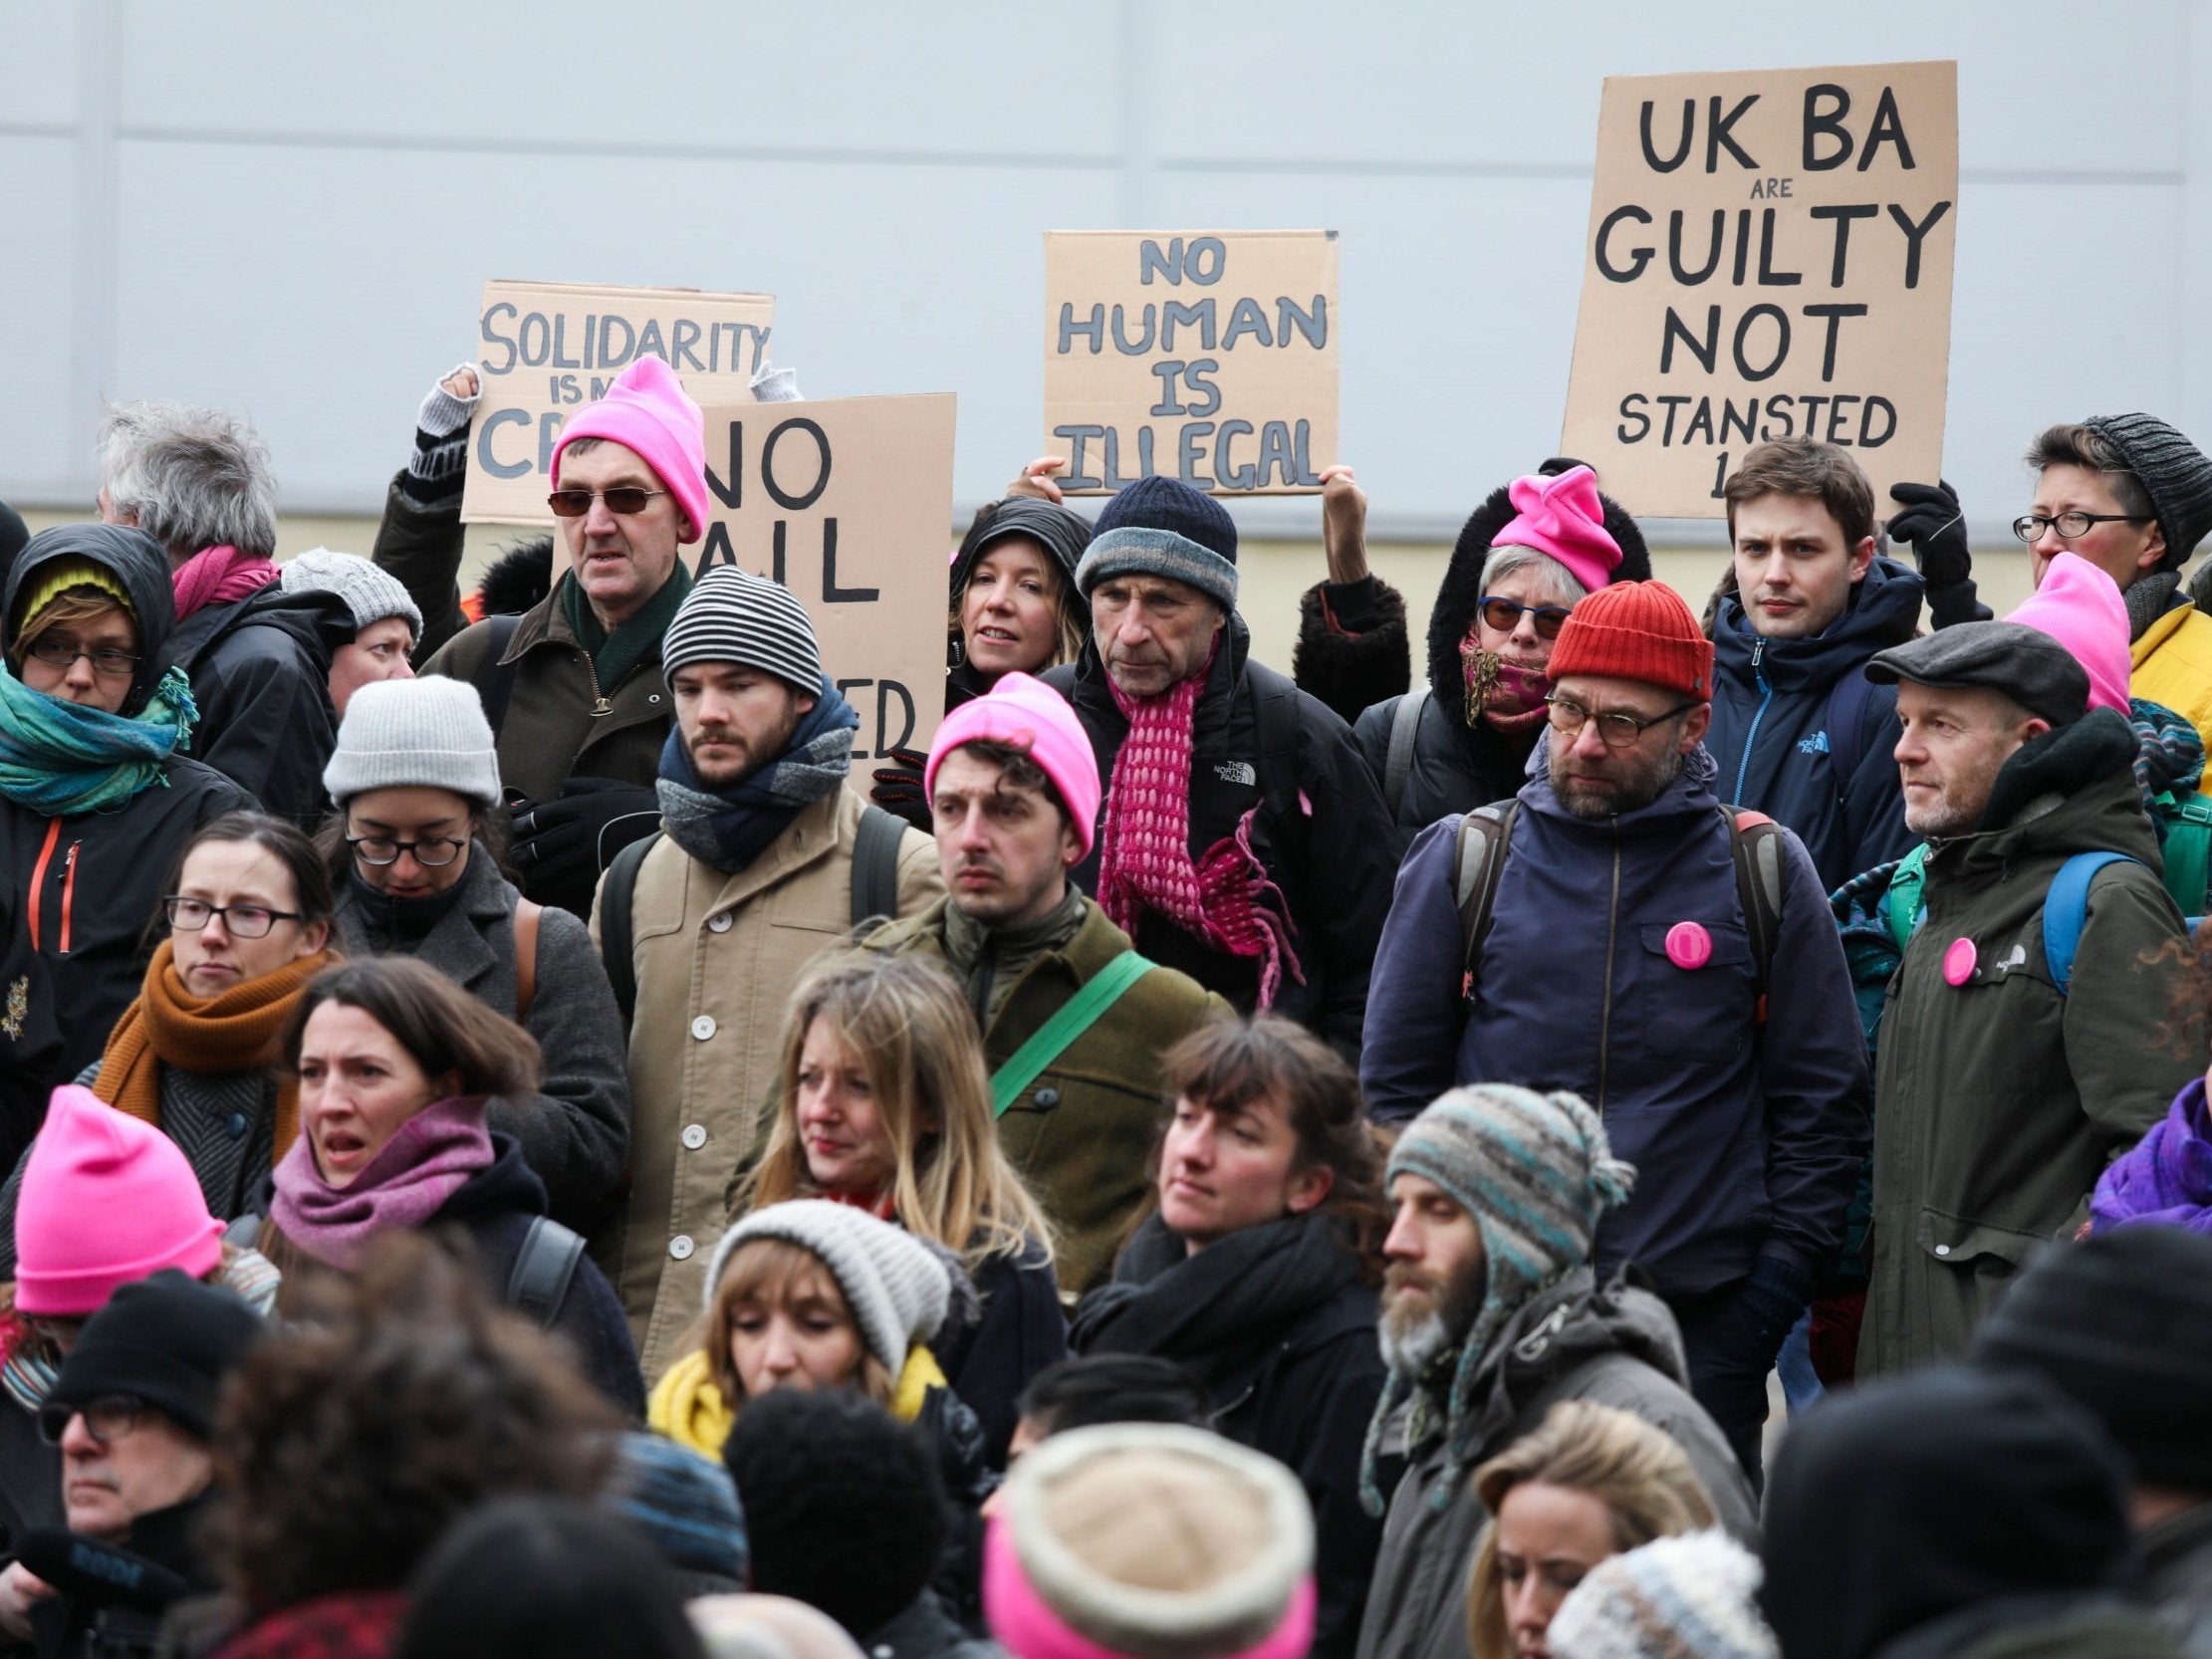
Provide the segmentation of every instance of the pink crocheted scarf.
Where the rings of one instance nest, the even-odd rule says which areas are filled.
[[[265,557],[242,554],[236,547],[225,544],[202,549],[175,572],[172,578],[176,619],[181,621],[207,605],[245,598],[279,579],[278,567]]]
[[[1234,832],[1212,845],[1194,862],[1189,851],[1191,771],[1195,705],[1208,676],[1203,669],[1153,698],[1131,698],[1107,675],[1107,686],[1129,725],[1112,767],[1105,817],[1099,902],[1114,924],[1133,936],[1139,912],[1149,906],[1218,953],[1261,960],[1260,1008],[1273,1006],[1286,970],[1302,985],[1306,978],[1295,953],[1287,903],[1251,847],[1251,829],[1257,806],[1242,817]]]

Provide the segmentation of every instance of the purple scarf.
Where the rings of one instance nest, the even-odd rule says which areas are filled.
[[[343,1272],[358,1272],[373,1240],[386,1231],[418,1228],[430,1220],[470,1177],[493,1163],[493,1150],[484,1114],[484,1096],[461,1096],[436,1102],[407,1121],[343,1190],[325,1182],[314,1159],[309,1135],[302,1133],[275,1169],[272,1219],[285,1236],[319,1261]]]
[[[2212,1122],[2207,1121],[2206,1082],[2201,1077],[2189,1083],[2174,1100],[2165,1119],[2153,1126],[2136,1146],[2109,1166],[2100,1178],[2090,1201],[2090,1233],[2098,1236],[2120,1225],[2146,1223],[2173,1226],[2200,1233],[2212,1233]]]

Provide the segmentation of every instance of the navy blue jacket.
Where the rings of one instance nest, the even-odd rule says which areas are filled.
[[[1843,614],[1822,634],[1809,639],[1765,640],[1753,631],[1738,597],[1723,600],[1715,630],[1716,663],[1712,723],[1704,741],[1720,768],[1716,790],[1726,802],[1764,813],[1793,831],[1810,852],[1824,889],[1832,891],[1862,870],[1905,855],[1921,838],[1905,828],[1899,774],[1891,753],[1896,742],[1895,687],[1863,683],[1863,665],[1876,652],[1914,637],[1925,584],[1918,574],[1884,557],[1873,561]],[[1836,753],[1851,746],[1846,735],[1829,730],[1832,712],[1848,706],[1837,686],[1847,675],[1858,676],[1855,766],[1847,781],[1840,774]]]
[[[1756,1026],[1757,978],[1709,754],[1695,748],[1657,802],[1629,814],[1590,821],[1573,818],[1554,797],[1543,744],[1516,818],[1470,1004],[1461,994],[1464,954],[1453,888],[1457,816],[1424,830],[1403,861],[1370,984],[1360,1073],[1370,1111],[1381,1120],[1407,1119],[1455,1083],[1494,1080],[1578,1093],[1602,1113],[1614,1153],[1638,1168],[1634,1196],[1599,1225],[1597,1262],[1600,1278],[1625,1259],[1639,1263],[1668,1298],[1708,1293],[1741,1281],[1764,1254],[1816,1279],[1832,1265],[1869,1137],[1867,1062],[1843,950],[1821,884],[1801,844],[1785,832],[1782,919],[1769,972],[1767,1025]],[[1710,963],[1695,972],[1675,967],[1664,948],[1670,926],[1698,921],[1714,943]]]

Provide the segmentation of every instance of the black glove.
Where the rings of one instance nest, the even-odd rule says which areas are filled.
[[[1764,1365],[1771,1365],[1788,1333],[1809,1305],[1814,1286],[1803,1273],[1777,1257],[1761,1256],[1739,1293],[1738,1307],[1743,1317],[1747,1333]]]
[[[1961,507],[1955,491],[1946,481],[1935,485],[1904,483],[1893,486],[1889,494],[1905,508],[1890,519],[1885,529],[1892,542],[1904,542],[1912,547],[1916,564],[1931,591],[1954,587],[1971,577],[1970,547]]]
[[[922,779],[928,757],[916,751],[894,748],[889,753],[895,765],[875,770],[868,800],[926,833],[932,832],[933,817]]]
[[[510,859],[528,896],[542,904],[552,904],[588,918],[600,876],[621,848],[658,829],[661,817],[655,791],[601,778],[571,777],[556,800],[517,807],[512,822]]]

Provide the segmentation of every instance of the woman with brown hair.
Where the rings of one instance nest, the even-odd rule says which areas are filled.
[[[850,953],[825,958],[799,985],[785,1029],[781,1099],[762,1156],[737,1193],[735,1216],[798,1197],[830,1197],[893,1222],[959,1258],[982,1304],[979,1317],[955,1320],[939,1338],[936,1351],[953,1389],[983,1423],[991,1464],[1002,1466],[1016,1419],[1016,1399],[1033,1374],[1067,1356],[1066,1327],[1053,1269],[1050,1226],[998,1144],[980,1038],[964,996],[943,966],[920,956]]]
[[[438,1230],[466,1236],[491,1294],[509,1300],[518,1263],[548,1205],[546,1190],[511,1138],[486,1127],[486,1097],[524,1095],[537,1084],[537,1042],[439,972],[410,958],[371,958],[327,970],[308,987],[284,1036],[284,1064],[298,1078],[301,1134],[273,1171],[273,1195],[258,1247],[293,1280],[314,1278],[314,1265],[348,1274],[361,1270],[376,1240],[393,1231]],[[590,1379],[634,1418],[643,1415],[643,1390],[625,1318],[606,1279],[591,1262],[578,1259],[546,1326],[569,1340]]]
[[[1292,1021],[1266,1016],[1217,1022],[1185,1039],[1163,1058],[1163,1093],[1173,1102],[1156,1157],[1156,1209],[1135,1229],[1110,1282],[1085,1299],[1071,1336],[1078,1352],[1145,1352],[1178,1362],[1201,1381],[1216,1431],[1279,1460],[1298,1473],[1315,1508],[1319,1606],[1314,1653],[1336,1657],[1353,1652],[1381,1526],[1361,1509],[1357,1489],[1362,1445],[1386,1373],[1374,1336],[1388,1213],[1380,1192],[1381,1158],[1366,1123],[1355,1076],[1332,1049]]]
[[[1716,1525],[1710,1501],[1684,1452],[1669,1435],[1629,1413],[1585,1400],[1555,1404],[1540,1426],[1475,1471],[1473,1485],[1492,1518],[1476,1549],[1468,1589],[1469,1640],[1475,1659],[1537,1659],[1545,1653],[1545,1633],[1565,1597],[1598,1561],[1661,1538],[1701,1531]]]

